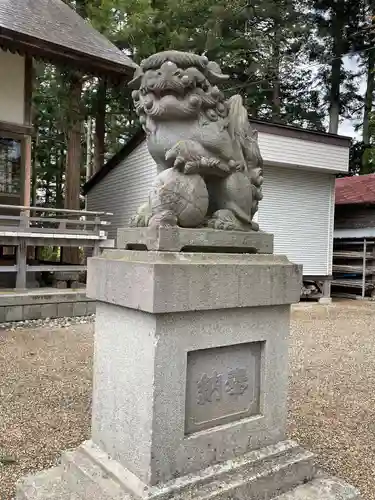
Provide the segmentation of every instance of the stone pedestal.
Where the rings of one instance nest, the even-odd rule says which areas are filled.
[[[267,254],[188,253],[127,250],[106,250],[101,257],[90,259],[88,273],[88,296],[97,300],[92,421],[92,438],[73,451],[64,453],[59,467],[25,480],[17,487],[19,499],[163,499],[236,499],[241,500],[290,499],[359,499],[358,492],[340,481],[317,474],[312,454],[286,439],[287,358],[290,304],[299,300],[301,285],[301,270],[284,257]]]

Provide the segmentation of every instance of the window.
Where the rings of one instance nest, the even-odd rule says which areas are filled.
[[[0,193],[20,193],[21,157],[21,140],[3,137],[0,136]]]

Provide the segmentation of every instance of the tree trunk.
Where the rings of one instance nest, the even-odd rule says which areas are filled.
[[[341,48],[342,44],[342,27],[339,19],[335,21],[333,37],[333,59],[331,65],[331,78],[330,95],[329,118],[329,132],[336,134],[338,133],[340,110],[340,93],[342,56],[342,52]]]
[[[332,62],[331,71],[331,82],[330,97],[329,120],[329,132],[336,134],[338,133],[340,110],[340,97],[341,65],[341,59],[336,59]]]
[[[34,146],[32,149],[32,161],[31,182],[31,205],[34,206],[36,205],[37,187],[37,166],[36,151],[38,144],[38,131],[36,131],[36,137],[35,141]]]
[[[280,26],[280,21],[275,21],[275,29],[273,45],[272,68],[273,75],[272,90],[272,121],[277,122],[281,122],[281,107],[280,84],[280,61],[281,57],[280,50],[281,37]]]
[[[90,115],[87,120],[86,127],[86,160],[85,164],[86,170],[86,182],[91,178],[92,174],[93,167],[92,162],[92,119]]]
[[[50,181],[49,177],[46,181],[45,188],[45,206],[48,207],[50,206],[51,194]]]
[[[100,170],[104,164],[105,150],[105,128],[106,106],[106,100],[107,84],[105,79],[100,79],[99,82],[97,94],[96,110],[95,125],[95,135],[94,170],[93,174]]]
[[[370,142],[370,132],[369,128],[370,120],[370,116],[372,109],[373,99],[375,87],[374,71],[375,69],[375,50],[371,50],[368,52],[367,67],[367,82],[365,98],[364,107],[363,130],[363,142],[365,146],[369,146]]]
[[[67,142],[67,152],[65,176],[65,193],[64,208],[78,210],[80,209],[80,182],[81,160],[82,151],[81,146],[82,116],[80,107],[82,87],[82,80],[81,75],[73,74],[70,81],[69,96],[69,112]],[[63,255],[63,262],[67,264],[74,264],[76,265],[80,263],[79,252],[79,248],[64,248]]]
[[[36,136],[34,144],[32,145],[31,164],[31,201],[30,206],[36,206],[37,200],[37,158],[36,151],[38,144],[38,132],[36,128]],[[33,260],[37,258],[37,251],[39,247],[31,247],[29,246],[27,250],[28,259]],[[30,214],[32,217],[40,215],[34,211],[31,211]]]
[[[272,121],[277,123],[281,121],[281,109],[280,88],[280,83],[278,79],[275,79],[273,83],[272,104]]]
[[[63,174],[65,166],[65,152],[63,148],[62,147],[59,153],[59,157],[57,158],[58,168],[57,172],[56,173],[56,208],[60,208],[59,209],[63,208]]]

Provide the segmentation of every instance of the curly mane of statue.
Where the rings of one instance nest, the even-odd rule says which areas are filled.
[[[131,220],[131,224],[136,226],[175,225],[191,228],[204,226],[217,229],[238,230],[258,230],[258,225],[252,221],[262,197],[262,161],[257,140],[257,134],[250,126],[241,96],[235,95],[226,100],[217,85],[227,79],[217,63],[208,60],[205,56],[175,51],[167,51],[152,55],[141,63],[130,84],[136,111],[147,136],[148,149],[157,165],[158,175],[151,189],[148,200]]]

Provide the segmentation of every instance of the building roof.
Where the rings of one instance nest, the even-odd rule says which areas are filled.
[[[47,59],[54,63],[75,64],[89,72],[119,75],[124,74],[131,75],[136,67],[135,63],[61,0],[0,0],[0,46],[7,49],[30,55]]]
[[[277,124],[255,119],[250,119],[250,123],[253,124],[257,131],[259,132],[305,140],[341,146],[342,147],[349,148],[351,144],[351,138],[323,132],[304,129],[293,126]],[[145,133],[140,129],[117,154],[113,157],[97,172],[88,180],[84,186],[83,191],[85,195],[109,173],[113,169],[123,161],[139,144],[145,140]]]
[[[115,155],[99,170],[86,182],[83,188],[83,194],[85,195],[97,184],[112,170],[117,166],[138,146],[145,140],[145,134],[141,128],[138,132],[133,135],[130,139],[119,151],[116,155]]]
[[[335,192],[335,205],[347,205],[370,204],[375,204],[375,174],[370,174],[366,175],[346,177],[336,179]]]

